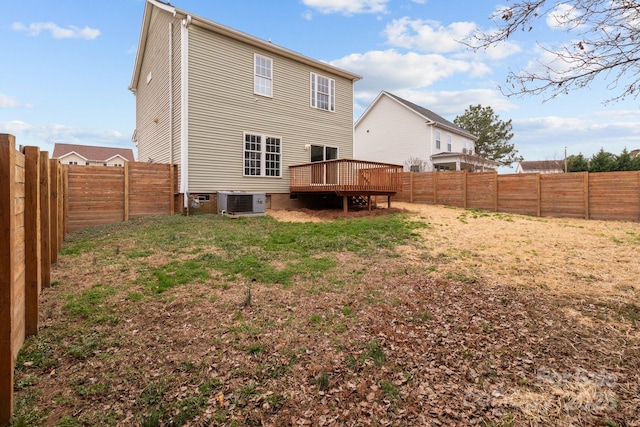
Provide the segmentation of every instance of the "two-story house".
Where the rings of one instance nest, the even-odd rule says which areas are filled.
[[[360,76],[303,55],[156,0],[146,0],[140,37],[130,89],[136,97],[136,128],[133,139],[137,147],[138,160],[178,164],[179,184],[185,207],[189,206],[189,200],[212,201],[218,191],[241,191],[267,193],[267,206],[287,207],[294,203],[290,198],[289,166],[317,161],[353,157],[353,86]]]
[[[495,170],[499,163],[475,155],[474,145],[477,137],[431,111],[383,90],[355,123],[354,157],[361,159],[388,162],[403,165],[406,171],[462,170],[475,171]]]

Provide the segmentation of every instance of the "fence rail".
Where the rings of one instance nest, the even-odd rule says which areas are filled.
[[[417,203],[440,204],[462,207],[547,217],[569,217],[591,219],[640,221],[640,171],[591,173],[545,174],[517,174],[499,175],[494,172],[469,173],[465,171],[453,171],[449,172],[403,172],[403,190],[396,193],[395,200]]]

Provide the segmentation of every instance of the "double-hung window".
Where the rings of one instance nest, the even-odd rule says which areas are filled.
[[[437,130],[435,131],[435,135],[436,149],[440,149],[441,147],[441,132]]]
[[[254,93],[263,96],[272,97],[273,89],[272,79],[273,73],[273,64],[271,59],[257,54],[254,54]]]
[[[447,136],[447,150],[448,152],[452,152],[452,137],[449,133]]]
[[[310,76],[311,100],[311,107],[323,110],[334,112],[335,110],[335,80],[323,76],[315,73],[311,73]]]
[[[281,148],[282,150],[281,138],[256,134],[244,133],[244,176],[254,176],[281,177]]]

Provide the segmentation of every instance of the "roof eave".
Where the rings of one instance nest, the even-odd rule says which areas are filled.
[[[148,28],[150,24],[152,7],[157,7],[168,12],[172,13],[174,17],[178,15],[191,17],[191,24],[214,32],[242,42],[288,58],[324,71],[350,80],[354,82],[362,79],[362,76],[352,73],[329,64],[306,56],[250,35],[188,12],[163,3],[156,0],[146,0],[143,20],[134,67],[134,71],[130,85],[129,90],[135,93],[140,75],[144,49],[146,45],[148,33]]]
[[[249,45],[283,56],[296,61],[322,70],[353,81],[354,82],[362,79],[362,76],[350,72],[321,61],[314,59],[280,46],[235,29],[223,25],[205,18],[194,15],[180,9],[176,9],[176,13],[183,15],[190,15],[192,18],[191,24],[242,42]]]
[[[135,94],[139,80],[142,62],[143,57],[147,41],[149,24],[151,20],[152,8],[157,7],[160,9],[176,15],[176,8],[172,6],[163,3],[156,0],[146,0],[143,18],[143,22],[140,33],[139,38],[134,65],[134,69],[130,85],[128,89]]]

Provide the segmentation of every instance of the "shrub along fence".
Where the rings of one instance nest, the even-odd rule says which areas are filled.
[[[569,217],[591,219],[640,221],[640,171],[589,173],[585,172],[562,174],[518,174],[500,175],[494,172],[469,173],[465,171],[445,172],[405,172],[403,176],[403,190],[395,196],[396,200],[417,203],[440,204],[462,207],[546,217]]]
[[[85,227],[122,221],[139,216],[173,214],[176,183],[175,165],[139,163],[125,163],[126,167],[75,166],[61,165],[57,159],[48,159],[48,153],[36,147],[26,147],[16,150],[14,136],[0,133],[0,425],[10,424],[14,404],[13,385],[15,359],[26,337],[38,333],[39,294],[51,283],[51,265],[56,262],[66,232]]]

